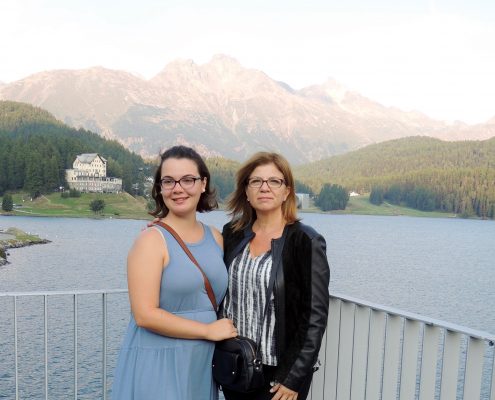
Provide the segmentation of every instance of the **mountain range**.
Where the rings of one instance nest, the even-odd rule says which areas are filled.
[[[56,70],[37,73],[15,82],[0,85],[0,99],[24,102],[44,108],[69,125],[94,131],[104,137],[118,140],[128,148],[145,157],[156,156],[162,149],[175,144],[186,144],[194,147],[205,156],[220,156],[236,160],[243,160],[254,151],[263,150],[279,151],[295,164],[310,162],[387,140],[411,136],[429,136],[446,140],[480,140],[495,136],[495,117],[483,124],[470,125],[460,122],[451,124],[433,119],[419,112],[408,112],[382,105],[342,86],[332,78],[322,84],[295,90],[285,83],[274,80],[260,70],[246,68],[230,56],[216,55],[207,64],[197,65],[191,60],[178,60],[169,64],[153,78],[147,80],[126,72],[97,67],[80,70]]]

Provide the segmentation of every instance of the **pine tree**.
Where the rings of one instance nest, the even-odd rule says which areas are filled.
[[[344,210],[346,206],[349,199],[349,195],[346,189],[339,185],[326,183],[322,188],[316,200],[315,204],[319,207],[324,211],[337,210]]]
[[[8,193],[7,193],[3,196],[2,203],[2,210],[6,211],[7,212],[11,212],[13,209],[13,200],[12,196]]]
[[[100,199],[96,199],[92,201],[91,201],[89,205],[91,210],[96,214],[99,214],[105,208],[105,204],[104,200]]]

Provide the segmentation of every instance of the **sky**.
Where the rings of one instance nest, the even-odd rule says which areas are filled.
[[[489,0],[305,0],[265,1],[259,0],[196,0],[0,0],[0,82],[9,83],[41,71],[57,69],[79,69],[97,66],[127,71],[148,79],[160,72],[168,63],[177,59],[191,59],[198,64],[205,64],[216,54],[226,54],[236,59],[245,67],[261,70],[273,79],[284,82],[296,89],[334,79],[342,85],[386,106],[394,106],[406,111],[420,111],[433,118],[451,122],[458,120],[468,123],[481,123],[495,116],[495,1]]]

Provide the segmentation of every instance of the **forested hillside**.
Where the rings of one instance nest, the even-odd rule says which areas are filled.
[[[319,193],[322,187],[340,185],[351,191],[371,194],[369,199],[377,205],[384,201],[427,211],[438,210],[450,212],[465,216],[478,216],[484,218],[495,218],[495,138],[483,141],[470,141],[448,142],[426,137],[411,137],[375,144],[359,150],[295,168],[297,191]],[[71,168],[76,154],[97,152],[108,160],[107,170],[109,175],[123,178],[124,190],[134,194],[142,194],[144,178],[153,174],[154,166],[145,163],[141,157],[127,150],[117,142],[105,140],[92,132],[70,128],[42,109],[21,103],[2,101],[0,105],[0,195],[7,191],[25,190],[34,195],[51,192],[64,185],[65,168]],[[218,157],[206,159],[211,172],[213,185],[217,188],[220,199],[225,200],[234,188],[234,177],[240,163]]]
[[[58,121],[49,113],[42,109],[25,104],[7,101],[0,101],[0,195],[7,191],[25,190],[35,196],[42,193],[52,192],[60,186],[65,186],[65,169],[71,168],[77,154],[84,153],[98,153],[108,160],[106,175],[123,178],[123,189],[130,192],[134,183],[141,182],[148,167],[141,157],[127,150],[120,144],[114,141],[109,141],[89,131],[73,129]]]
[[[212,184],[216,188],[218,197],[223,201],[227,198],[229,194],[233,192],[235,187],[235,174],[241,163],[220,157],[213,157],[206,159],[206,163],[210,172]]]
[[[474,215],[485,218],[494,218],[495,210],[495,138],[483,141],[444,142],[436,139],[421,137],[410,137],[369,146],[363,149],[303,166],[297,169],[296,176],[318,192],[324,183],[335,183],[343,185],[348,189],[363,193],[370,192],[374,189],[382,194],[383,199],[397,203],[402,203],[418,209],[448,211],[467,216]]]

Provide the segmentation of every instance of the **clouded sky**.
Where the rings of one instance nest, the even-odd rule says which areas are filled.
[[[297,89],[308,85],[324,83],[330,76],[347,87],[387,106],[395,106],[405,110],[419,110],[434,118],[451,121],[460,120],[470,123],[482,122],[495,116],[495,0],[331,0],[313,1],[287,0],[283,1],[255,0],[243,1],[139,0],[0,0],[0,81],[10,82],[44,70],[69,68],[78,69],[97,65],[132,72],[149,79],[163,69],[167,63],[178,58],[192,59],[199,64],[208,62],[214,54],[223,53],[234,57],[244,66],[264,71],[273,79],[283,81]]]

